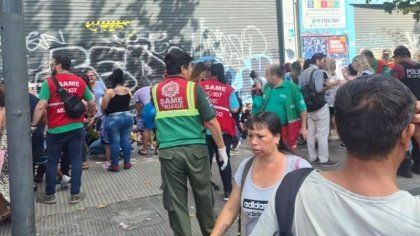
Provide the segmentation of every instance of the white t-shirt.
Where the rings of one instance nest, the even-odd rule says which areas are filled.
[[[277,183],[269,187],[265,188],[261,188],[255,185],[252,181],[251,174],[250,174],[253,168],[253,162],[245,180],[244,186],[241,197],[241,209],[245,216],[246,228],[246,235],[249,235],[253,228],[257,222],[259,217],[264,210],[268,202],[271,198],[272,193],[276,190],[280,183],[283,177],[280,178]],[[311,166],[307,161],[297,156],[293,155],[287,155],[288,164],[285,173],[286,174],[294,170]],[[241,186],[242,175],[245,165],[251,157],[250,157],[243,160],[240,164],[235,174],[235,180],[237,185]]]
[[[316,171],[312,171],[302,185],[296,197],[295,212],[292,230],[294,236],[309,236],[313,235],[322,236],[340,235],[341,236],[407,236],[420,235],[420,196],[413,196],[409,193],[405,191],[399,191],[391,195],[384,197],[367,197],[356,194],[328,180],[322,176]],[[271,235],[278,230],[277,217],[275,211],[275,194],[274,193],[269,204],[251,234],[260,236]]]

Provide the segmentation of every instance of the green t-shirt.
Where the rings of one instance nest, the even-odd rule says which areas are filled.
[[[263,96],[265,100],[269,96],[267,103],[264,109],[265,112],[271,112],[275,113],[280,120],[282,125],[286,125],[290,122],[294,121],[300,118],[299,114],[304,111],[306,111],[306,106],[304,101],[303,96],[298,86],[288,80],[284,80],[282,84],[274,88],[267,84],[264,87],[263,92]]]
[[[60,126],[53,128],[48,128],[47,132],[53,134],[55,134],[62,133],[81,128],[83,128],[83,123],[79,122],[74,122],[76,123],[71,123],[66,125]],[[50,92],[47,80],[44,80],[39,95],[39,99],[48,101],[50,98]],[[89,101],[93,99],[93,96],[88,87],[86,85],[83,98],[85,101]]]

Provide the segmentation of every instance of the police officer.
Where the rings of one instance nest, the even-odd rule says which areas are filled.
[[[392,71],[392,75],[406,85],[416,97],[420,101],[420,64],[412,60],[410,51],[404,46],[399,46],[394,50],[393,55],[395,65]],[[411,157],[415,163],[412,167],[412,171],[417,174],[420,174],[420,153],[418,140],[412,137],[412,146]],[[409,178],[413,177],[410,171],[411,163],[410,159],[408,154],[407,158],[402,162],[398,171],[398,175]],[[416,125],[416,133],[418,133],[420,127]]]
[[[190,218],[188,206],[187,185],[187,178],[190,182],[196,204],[196,214],[203,235],[210,235],[215,222],[213,194],[210,179],[210,172],[209,159],[206,143],[206,135],[204,131],[204,122],[209,129],[218,148],[218,152],[223,164],[222,169],[226,168],[228,159],[219,123],[216,118],[215,111],[202,88],[194,82],[189,81],[192,69],[191,63],[192,59],[187,53],[179,50],[171,50],[164,58],[167,76],[164,80],[152,88],[152,100],[156,110],[155,124],[157,129],[157,139],[160,145],[159,154],[161,169],[163,196],[163,205],[168,212],[171,228],[176,236],[192,236]]]

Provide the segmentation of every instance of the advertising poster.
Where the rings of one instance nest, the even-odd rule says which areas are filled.
[[[303,52],[303,58],[307,59],[311,58],[314,54],[319,52],[327,54],[327,57],[333,59],[340,61],[342,65],[349,63],[348,52],[348,46],[347,37],[344,35],[333,36],[325,35],[318,35],[316,36],[306,36],[302,37]]]
[[[302,20],[304,29],[315,29],[338,28],[346,28],[345,0],[302,0]]]
[[[330,37],[327,39],[327,43],[328,53],[331,54],[347,54],[347,41],[345,36],[340,36],[342,37]]]

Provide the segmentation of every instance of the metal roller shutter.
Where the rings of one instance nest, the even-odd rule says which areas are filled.
[[[63,1],[35,0],[24,0],[24,4],[28,55],[28,73],[30,81],[39,82],[49,73],[49,62],[51,54],[55,52],[65,53],[71,57],[74,68],[81,70],[94,69],[105,81],[115,66],[123,67],[130,86],[134,87],[160,80],[164,70],[163,56],[172,48],[180,48],[191,53],[195,59],[221,61],[233,76],[233,86],[240,90],[244,98],[248,98],[250,84],[249,73],[253,68],[263,75],[265,66],[273,61],[279,61],[276,5],[276,1],[233,0],[229,1],[216,0],[212,1],[200,1],[196,0],[184,1],[164,0],[158,1],[154,0],[90,1],[75,0]]]
[[[355,6],[355,18],[356,44],[357,52],[367,48],[371,49],[378,58],[380,58],[383,49],[389,49],[393,50],[397,45],[405,45],[411,50],[412,54],[420,48],[420,23],[416,23],[411,14],[405,15],[393,13],[391,15],[383,11],[382,7],[370,8],[359,6]]]

